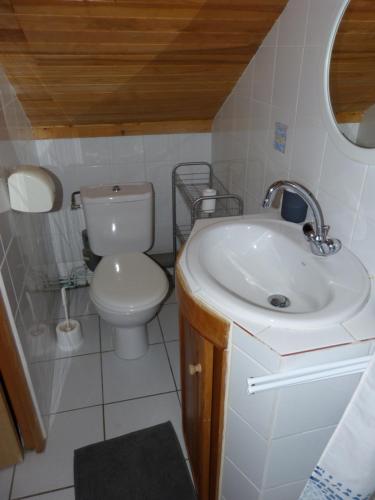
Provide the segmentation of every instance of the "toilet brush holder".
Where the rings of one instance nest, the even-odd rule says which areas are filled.
[[[70,320],[61,322],[57,324],[56,328],[57,342],[59,348],[64,351],[72,351],[78,348],[82,344],[83,338],[80,324],[77,320],[71,319]]]

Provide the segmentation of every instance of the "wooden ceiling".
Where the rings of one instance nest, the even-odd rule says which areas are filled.
[[[205,131],[210,129],[212,119],[286,4],[286,0],[11,0],[0,0],[0,62],[13,85],[33,126],[35,137],[65,137],[189,131]]]
[[[351,122],[360,122],[363,114],[371,105],[375,104],[375,0],[351,0],[339,28],[334,44],[330,72],[330,89],[332,106],[338,123]]]

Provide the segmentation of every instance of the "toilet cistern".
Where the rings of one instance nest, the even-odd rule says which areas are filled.
[[[320,205],[314,195],[306,188],[297,182],[285,180],[281,180],[275,182],[269,186],[262,204],[263,208],[269,208],[277,192],[281,190],[286,190],[299,195],[305,201],[312,211],[314,223],[305,223],[303,227],[303,232],[307,240],[310,244],[311,250],[314,255],[323,256],[327,256],[335,254],[340,250],[342,245],[340,240],[328,238],[329,226],[324,224],[324,217]]]

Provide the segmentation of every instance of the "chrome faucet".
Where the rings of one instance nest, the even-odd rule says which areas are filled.
[[[263,208],[269,208],[276,194],[280,190],[285,190],[299,195],[311,209],[315,223],[305,223],[303,227],[303,232],[306,238],[310,243],[311,249],[314,254],[320,256],[328,256],[336,253],[340,250],[342,245],[340,240],[328,238],[329,225],[325,225],[322,210],[315,196],[306,188],[297,182],[285,180],[281,180],[273,183],[268,189],[263,202]]]

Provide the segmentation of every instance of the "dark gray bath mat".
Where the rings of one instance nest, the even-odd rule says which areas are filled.
[[[165,423],[75,450],[74,459],[75,500],[196,500],[195,492],[179,442],[171,422]]]

